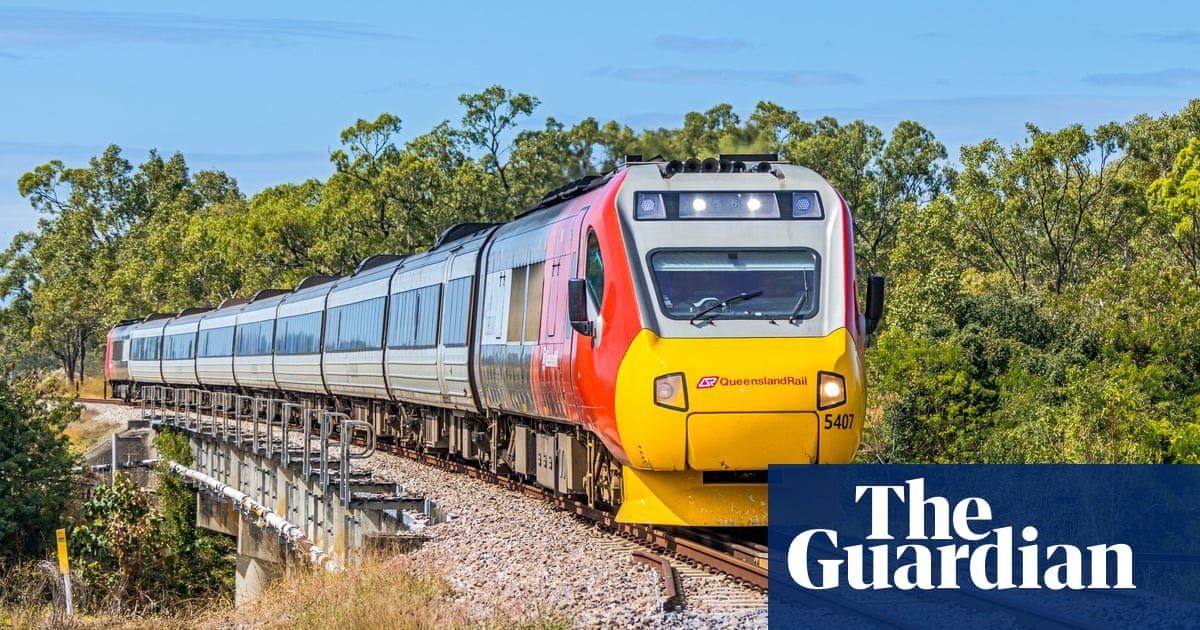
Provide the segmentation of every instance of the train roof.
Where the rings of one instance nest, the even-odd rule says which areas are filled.
[[[342,276],[330,275],[313,275],[305,278],[293,289],[293,293],[297,293],[307,289],[325,284],[331,284],[337,280]]]
[[[301,301],[319,296],[323,296],[332,290],[341,277],[337,276],[311,276],[305,279],[290,293],[282,298],[279,304],[292,303]]]
[[[463,223],[451,227],[445,230],[439,237],[429,252],[439,250],[456,242],[469,240],[472,237],[480,236],[484,231],[503,225],[499,223]]]
[[[639,155],[627,155],[622,166],[615,170],[599,175],[589,175],[570,182],[545,194],[543,198],[514,219],[523,217],[536,211],[567,201],[604,185],[617,173],[625,169],[642,165],[652,165],[659,169],[661,175],[667,179],[679,173],[729,173],[752,172],[774,172],[774,164],[788,164],[780,159],[777,153],[745,153],[743,154],[723,154],[701,160],[695,157],[684,160],[667,160],[661,155],[645,160]]]
[[[277,306],[287,296],[292,293],[289,289],[266,289],[258,291],[251,300],[240,309],[239,313],[248,313],[263,310]]]
[[[355,273],[337,281],[330,291],[331,293],[340,291],[388,277],[408,258],[407,256],[382,255],[370,257],[361,263]],[[374,259],[379,259],[373,264],[367,264]]]
[[[406,259],[406,255],[380,254],[370,256],[359,263],[352,275],[357,275],[371,269]]]

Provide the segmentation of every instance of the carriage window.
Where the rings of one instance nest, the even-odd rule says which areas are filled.
[[[392,294],[389,318],[389,346],[395,348],[430,348],[436,346],[440,291],[440,285],[430,285],[425,287]]]
[[[542,309],[542,298],[544,287],[544,262],[538,262],[528,267],[528,277],[526,285],[525,316],[524,333],[523,339],[525,343],[536,343],[539,337]]]
[[[279,319],[276,332],[276,349],[278,354],[314,354],[320,351],[321,312],[314,312]]]
[[[325,345],[326,351],[376,350],[381,348],[383,337],[384,313],[384,297],[378,297],[329,309],[326,322]]]
[[[274,319],[250,323],[238,324],[236,332],[236,355],[241,356],[271,355],[273,347],[273,337]]]
[[[586,267],[585,271],[586,283],[593,300],[597,308],[601,304],[603,295],[604,273],[603,263],[596,234],[593,230],[589,230],[586,257]]]
[[[133,340],[132,359],[139,361],[157,361],[160,357],[161,342],[162,338],[158,336],[137,338]]]
[[[234,330],[232,326],[201,330],[198,355],[203,358],[232,356],[234,335]]]
[[[451,280],[447,285],[443,304],[441,341],[444,346],[451,347],[466,346],[467,330],[467,324],[469,313],[472,276]]]
[[[163,358],[166,360],[180,360],[193,359],[195,356],[195,342],[196,338],[194,333],[183,333],[165,336],[163,344],[164,346]]]
[[[521,343],[523,330],[523,317],[526,300],[526,293],[527,267],[516,267],[511,272],[511,277],[507,337],[507,341]]]

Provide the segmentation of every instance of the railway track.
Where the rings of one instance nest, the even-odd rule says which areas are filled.
[[[126,401],[122,399],[106,398],[76,397],[73,402],[80,404],[107,404],[125,406],[137,406],[130,402]]]

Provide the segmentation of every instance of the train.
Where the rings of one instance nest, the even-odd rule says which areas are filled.
[[[119,323],[108,334],[104,372],[115,396],[135,399],[143,385],[163,385],[284,398],[308,408],[336,410],[373,425],[382,438],[474,464],[613,511],[619,522],[680,526],[759,526],[767,524],[767,467],[772,464],[846,463],[854,457],[862,435],[865,405],[864,346],[883,314],[883,278],[870,277],[864,309],[858,305],[851,210],[838,191],[813,170],[763,154],[680,160],[628,158],[618,170],[569,183],[506,224],[461,224],[445,231],[429,251],[405,256],[372,256],[347,277],[308,277],[292,290],[261,290],[252,297]]]

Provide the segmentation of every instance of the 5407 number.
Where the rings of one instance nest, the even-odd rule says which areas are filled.
[[[839,414],[825,413],[823,424],[825,430],[834,429],[848,430],[853,427],[854,419],[854,413],[849,413]]]

